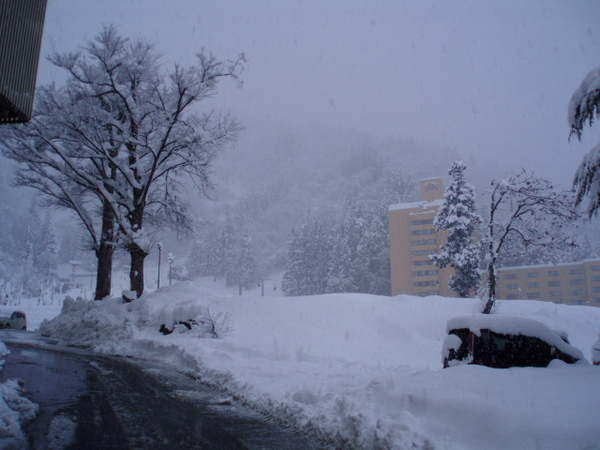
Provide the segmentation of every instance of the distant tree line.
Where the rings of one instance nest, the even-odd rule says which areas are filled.
[[[414,186],[409,175],[400,168],[388,173],[383,194],[378,202],[363,200],[351,195],[346,201],[342,217],[337,223],[329,224],[324,220],[314,217],[308,219],[298,227],[292,230],[287,249],[287,260],[281,288],[286,295],[294,296],[341,292],[366,293],[380,295],[391,295],[389,248],[388,206],[394,203],[412,200]]]
[[[2,225],[3,231],[0,243],[0,291],[3,297],[0,301],[4,302],[17,295],[31,296],[40,294],[43,284],[56,279],[56,273],[58,258],[58,248],[56,232],[48,213],[43,220],[40,216],[37,205],[33,201],[26,216],[22,217],[17,217],[10,214],[2,214]]]
[[[227,286],[238,286],[241,294],[242,289],[248,289],[255,285],[260,279],[253,243],[249,233],[239,221],[234,220],[228,215],[224,223],[216,223],[206,226],[200,236],[193,245],[188,255],[187,268],[189,276],[204,276],[216,279],[225,279]]]

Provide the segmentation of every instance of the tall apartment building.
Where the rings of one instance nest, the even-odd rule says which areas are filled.
[[[430,261],[429,256],[438,253],[441,244],[447,241],[447,231],[436,232],[433,221],[442,203],[445,189],[441,178],[428,178],[420,181],[421,201],[416,202],[395,204],[389,207],[390,235],[390,250],[392,282],[392,295],[405,294],[421,296],[433,295],[452,296],[452,292],[448,289],[448,282],[454,271],[449,266],[441,270]]]
[[[454,271],[451,267],[440,269],[430,261],[429,256],[438,253],[441,245],[447,241],[447,231],[436,232],[433,221],[442,203],[445,189],[441,178],[428,178],[420,181],[421,201],[396,204],[389,207],[391,275],[392,295],[406,294],[420,296],[439,295],[451,298],[455,294],[449,289],[448,282]],[[498,268],[497,298],[506,300],[517,299],[545,300],[557,303],[600,306],[600,260],[588,260],[576,263]]]

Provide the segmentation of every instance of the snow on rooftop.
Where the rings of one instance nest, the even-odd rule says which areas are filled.
[[[442,199],[438,199],[430,202],[425,201],[421,201],[405,203],[401,203],[393,204],[389,206],[389,211],[395,210],[418,209],[422,209],[422,212],[432,212],[432,208],[439,207],[443,204],[444,200]]]
[[[600,259],[587,259],[579,262],[575,262],[552,264],[545,264],[533,265],[519,266],[501,267],[496,270],[501,271],[519,270],[528,269],[534,270],[537,269],[546,269],[556,267],[569,267],[580,266],[584,263],[600,263]]]

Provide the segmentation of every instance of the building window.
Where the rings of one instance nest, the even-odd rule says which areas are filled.
[[[548,277],[555,277],[560,275],[560,272],[557,270],[552,270],[547,272]]]
[[[599,282],[600,280],[600,276],[592,276],[591,279],[592,282]]]
[[[591,271],[600,271],[600,265],[592,265],[591,267]]]
[[[530,272],[528,273],[527,273],[526,277],[529,278],[538,278],[538,273],[536,272]]]
[[[529,282],[531,283],[527,283],[527,288],[531,288],[530,289],[534,288],[538,288],[540,287],[539,282]]]
[[[438,270],[427,270],[425,271],[417,271],[413,272],[413,276],[419,277],[424,276],[437,276],[438,272]]]
[[[433,218],[429,219],[424,219],[410,221],[412,226],[427,225],[433,224],[434,220]]]
[[[508,300],[512,300],[517,299],[520,297],[516,294],[509,294],[507,297]]]
[[[511,273],[513,274],[507,274],[503,277],[507,280],[510,279],[515,279],[517,278],[517,274]]]
[[[571,286],[576,285],[583,285],[583,279],[572,279],[574,280],[570,280],[569,283]]]
[[[436,234],[436,230],[434,229],[424,229],[420,230],[414,230],[412,231],[412,235],[427,235]]]
[[[414,261],[412,262],[413,266],[434,265],[432,260],[420,260],[418,261]]]
[[[426,191],[433,191],[438,190],[438,184],[435,182],[427,182],[424,187]]]
[[[535,299],[540,298],[540,293],[538,292],[529,292],[531,293],[527,293],[527,298],[530,299]]]
[[[576,290],[572,290],[572,295],[582,295],[584,294],[584,290],[582,289],[574,289]]]
[[[593,287],[592,288],[592,292],[600,292],[600,286],[595,286]]]
[[[430,280],[432,281],[424,281],[414,282],[413,285],[415,287],[437,286],[439,286],[439,281],[435,280]]]
[[[570,272],[571,275],[579,275],[583,274],[583,269],[579,268],[575,269],[571,269]]]
[[[514,290],[518,289],[518,284],[507,284],[506,287],[507,290]]]
[[[424,292],[419,292],[414,295],[422,297],[434,295],[439,295],[439,291],[422,291]]]
[[[562,295],[562,291],[550,291],[549,296],[552,297],[561,297]]]
[[[414,246],[429,245],[435,245],[436,243],[436,239],[423,239],[425,240],[420,240],[412,241],[412,245]]]
[[[596,297],[595,301],[597,302],[595,303],[600,303],[600,297]]]
[[[572,304],[575,305],[583,305],[586,303],[582,300],[572,300]]]
[[[412,252],[412,255],[415,256],[421,256],[437,254],[437,250],[435,249],[428,249],[426,250],[417,250]]]
[[[561,281],[559,280],[555,280],[551,281],[548,281],[548,286],[551,287],[557,287],[561,286]]]

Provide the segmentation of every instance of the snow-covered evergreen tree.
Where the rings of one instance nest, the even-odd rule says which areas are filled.
[[[286,266],[282,283],[282,288],[285,294],[291,296],[324,294],[327,288],[330,253],[329,233],[323,223],[316,218],[301,225],[299,229],[293,230],[288,246]]]
[[[460,297],[468,297],[470,292],[478,287],[480,279],[480,246],[475,240],[473,235],[483,220],[477,212],[474,188],[465,180],[464,173],[466,166],[462,161],[455,161],[450,168],[449,173],[452,179],[446,190],[443,203],[434,221],[437,230],[447,230],[448,234],[447,242],[441,245],[441,252],[430,257],[438,267],[443,268],[449,265],[455,270],[455,274],[451,276],[448,287]]]
[[[35,260],[36,268],[45,276],[49,276],[52,270],[57,268],[57,246],[55,229],[51,221],[50,214],[47,214],[45,219],[40,228],[38,242],[39,240],[39,252]]]
[[[307,225],[303,224],[298,230],[292,228],[291,236],[288,244],[287,255],[287,260],[282,282],[282,289],[285,294],[289,296],[295,296],[304,295],[307,289],[309,279],[307,267],[306,246]]]
[[[387,209],[392,204],[411,201],[414,195],[414,190],[415,186],[411,176],[403,167],[396,167],[388,172],[385,179],[383,202]]]
[[[581,141],[582,132],[586,123],[591,126],[596,118],[600,117],[600,67],[597,67],[586,76],[571,98],[568,109],[568,121],[570,128],[570,137],[574,135]],[[573,183],[577,191],[575,202],[579,205],[587,195],[589,201],[587,210],[590,217],[596,215],[600,206],[600,144],[598,144],[586,155],[576,172]]]
[[[254,251],[252,241],[247,231],[244,231],[240,237],[237,247],[237,255],[235,263],[235,274],[239,288],[239,292],[241,296],[242,289],[249,289],[254,282],[257,281],[257,269]]]
[[[365,205],[352,196],[346,201],[344,219],[334,232],[332,256],[330,266],[327,292],[363,292],[366,288],[366,274],[368,266],[368,243],[366,238],[368,225],[367,211]]]

